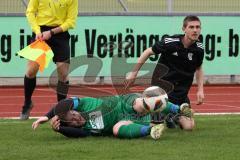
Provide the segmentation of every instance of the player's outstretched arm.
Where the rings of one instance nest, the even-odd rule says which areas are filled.
[[[39,125],[48,121],[49,120],[47,116],[44,116],[37,119],[37,120],[32,123],[32,127],[34,131]]]
[[[150,56],[154,54],[154,52],[153,52],[151,47],[149,48],[147,48],[141,55],[138,59],[138,60],[131,73],[129,74],[124,82],[125,89],[128,89],[134,82],[137,76],[139,70],[140,70],[142,66],[147,60]]]
[[[201,65],[196,71],[196,80],[198,88],[197,93],[197,105],[201,105],[203,103],[204,99],[204,92],[203,85],[204,79],[204,75],[203,70]]]
[[[71,99],[66,99],[62,101],[61,101],[58,103],[53,107],[52,108],[50,111],[43,116],[38,119],[34,122],[33,121],[32,127],[34,130],[41,124],[46,122],[54,117],[55,117],[57,112],[64,112],[68,110],[72,107],[73,103],[73,100]]]
[[[56,107],[57,106],[54,107],[47,113],[43,116],[39,118],[35,121],[32,123],[32,127],[34,131],[40,124],[41,124],[46,122],[50,119],[55,116],[55,112],[54,112]]]

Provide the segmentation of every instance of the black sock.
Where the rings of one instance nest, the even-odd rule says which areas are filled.
[[[28,78],[25,74],[24,81],[24,89],[25,101],[24,103],[25,105],[29,105],[31,102],[31,98],[34,90],[36,86],[36,77],[32,78]]]
[[[57,100],[59,101],[66,98],[67,96],[69,85],[69,81],[64,82],[58,81],[57,88]]]

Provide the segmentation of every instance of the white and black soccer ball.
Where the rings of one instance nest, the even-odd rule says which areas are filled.
[[[148,111],[149,112],[159,112],[163,111],[166,107],[168,102],[168,96],[166,92],[161,88],[157,86],[151,86],[144,90],[143,95],[143,103],[144,109]]]

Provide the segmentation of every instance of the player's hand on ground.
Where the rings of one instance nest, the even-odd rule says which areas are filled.
[[[60,120],[58,116],[54,116],[51,120],[51,124],[50,122],[52,128],[54,131],[58,131],[60,126]]]
[[[203,91],[198,91],[197,94],[197,105],[199,105],[203,104],[204,99],[204,95]]]
[[[34,130],[38,127],[40,123],[38,121],[34,121],[32,124],[32,129]]]
[[[48,121],[48,117],[44,116],[37,119],[37,120],[32,123],[32,127],[34,131],[40,124],[41,124]]]

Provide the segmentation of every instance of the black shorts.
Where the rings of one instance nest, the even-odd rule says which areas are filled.
[[[48,40],[46,42],[51,48],[54,54],[53,61],[54,63],[59,62],[71,63],[70,62],[70,47],[69,42],[70,38],[70,34],[66,31],[66,32],[59,33],[55,35],[54,35]],[[50,30],[51,29],[56,27],[41,26],[41,32]],[[33,38],[35,41],[35,33],[33,33]]]
[[[166,81],[167,80],[160,79],[153,77],[151,83],[152,86],[158,86],[163,89],[167,92],[169,101],[177,105],[181,105],[183,103],[189,103],[190,105],[190,101],[188,97],[188,90],[191,89],[187,86],[179,86],[174,85],[174,83]]]
[[[176,98],[178,97],[174,96],[174,92],[172,95],[171,92],[168,96],[168,100],[172,103],[180,106],[181,104],[186,103],[190,104],[190,98],[189,100],[188,96],[184,96],[180,98]]]

